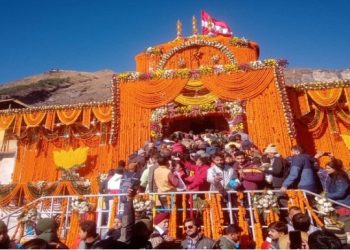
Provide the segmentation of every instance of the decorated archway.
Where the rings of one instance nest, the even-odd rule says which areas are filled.
[[[193,117],[189,116],[182,116],[174,118],[163,118],[161,122],[162,126],[162,132],[161,132],[164,137],[169,137],[173,133],[179,131],[187,133],[192,132],[195,134],[199,134],[210,131],[213,132],[229,131],[229,127],[226,113],[215,112],[210,114],[202,115]]]
[[[228,102],[224,102],[219,99],[215,101],[207,104],[189,105],[183,105],[173,102],[154,110],[151,115],[151,136],[156,137],[166,135],[176,131],[182,131],[187,132],[191,130],[197,132],[202,132],[206,129],[213,129],[221,131],[245,131],[245,126],[244,126],[246,118],[243,104],[239,101]],[[173,123],[179,123],[177,124],[185,123],[176,128]]]
[[[192,131],[198,133],[204,132],[207,129],[222,131],[244,131],[245,112],[243,103],[239,100],[230,102],[224,101],[208,90],[199,79],[189,79],[179,95],[171,102],[153,110],[151,114],[151,136],[153,137],[166,136],[176,131],[180,131],[187,132]]]

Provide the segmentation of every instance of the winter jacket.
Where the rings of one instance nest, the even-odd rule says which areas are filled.
[[[231,166],[225,165],[224,168],[221,168],[215,165],[213,165],[208,169],[207,176],[207,183],[208,181],[211,185],[210,186],[210,191],[218,191],[218,190],[215,186],[214,182],[214,178],[218,175],[221,175],[222,177],[221,184],[223,187],[223,188],[227,190],[231,188],[228,185],[229,181],[237,178],[237,174],[233,167]]]
[[[236,243],[229,239],[225,236],[222,236],[219,241],[220,250],[221,249],[240,249],[240,244],[238,243]]]
[[[217,249],[217,243],[212,239],[206,237],[202,235],[201,235],[197,242],[196,241],[196,245],[195,249]],[[182,249],[188,249],[188,238],[187,238],[181,242],[181,245]]]
[[[298,189],[304,189],[312,192],[319,193],[319,180],[314,166],[315,162],[314,158],[307,154],[300,154],[292,157],[290,172],[286,179],[284,181],[282,185],[284,187],[292,187],[297,186]]]
[[[272,163],[271,165],[272,169],[271,173],[273,177],[272,182],[272,184],[273,188],[277,189],[281,188],[284,180],[288,175],[289,169],[289,165],[288,161],[279,156],[272,158]]]
[[[331,176],[330,176],[326,179],[325,188],[327,198],[331,199],[344,204],[348,206],[350,206],[350,183],[348,179],[347,180],[345,176],[338,176],[335,178]]]
[[[241,173],[239,177],[241,182],[244,189],[245,190],[257,190],[261,188],[264,183],[265,178],[264,173],[261,169],[258,168],[250,162],[247,162],[246,164],[240,167],[239,167],[237,163],[233,166],[237,171],[241,170]]]
[[[187,161],[183,163],[187,169],[194,172],[194,175],[186,178],[185,181],[187,183],[187,190],[196,191],[205,191],[209,190],[210,185],[207,181],[207,174],[209,167],[208,165],[204,165],[198,166]]]

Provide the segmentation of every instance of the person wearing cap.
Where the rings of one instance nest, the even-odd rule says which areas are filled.
[[[152,248],[159,248],[160,245],[164,245],[166,241],[167,242],[173,242],[175,238],[170,237],[168,234],[169,222],[170,214],[168,213],[158,213],[153,217],[154,230],[150,237],[150,241],[152,245]]]
[[[50,246],[50,248],[68,249],[68,248],[65,244],[60,241],[57,233],[58,227],[58,225],[54,218],[43,218],[38,220],[38,222],[35,230],[37,235],[37,238],[45,240]]]
[[[272,187],[275,189],[280,189],[282,186],[284,179],[288,176],[289,172],[289,168],[290,166],[289,162],[280,155],[275,144],[270,144],[265,148],[264,153],[270,160],[271,170],[267,170],[266,173],[272,175]]]
[[[0,221],[0,249],[17,249],[17,247],[16,243],[12,240],[10,240],[10,238],[8,234],[8,229],[6,224],[2,221]]]
[[[239,226],[231,224],[225,228],[225,233],[219,240],[220,249],[240,249],[240,241],[242,229]]]

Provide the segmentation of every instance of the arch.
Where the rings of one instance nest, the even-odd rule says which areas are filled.
[[[192,41],[188,41],[179,46],[176,46],[166,53],[162,55],[162,57],[157,67],[158,70],[163,69],[167,61],[175,54],[179,51],[190,47],[197,46],[208,46],[216,48],[220,50],[229,60],[232,64],[236,63],[235,57],[228,47],[221,43],[215,41],[199,40],[194,40]]]

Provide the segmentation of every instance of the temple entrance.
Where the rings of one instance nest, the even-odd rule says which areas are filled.
[[[204,132],[208,129],[220,131],[229,131],[229,126],[224,114],[216,113],[214,114],[209,114],[202,116],[191,117],[183,116],[175,117],[171,119],[167,118],[162,119],[162,133],[165,137],[169,135],[176,131],[180,131],[188,133],[189,131],[193,131],[196,134]]]

